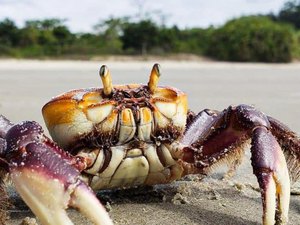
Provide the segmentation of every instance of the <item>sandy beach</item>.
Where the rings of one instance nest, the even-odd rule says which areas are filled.
[[[250,152],[246,150],[246,156],[236,175],[229,180],[221,180],[225,168],[220,168],[210,176],[201,180],[199,176],[190,176],[180,181],[167,185],[159,185],[152,188],[140,188],[127,191],[99,192],[98,196],[107,207],[110,215],[116,224],[152,225],[158,224],[171,225],[193,224],[206,225],[222,224],[239,225],[243,224],[252,225],[261,224],[262,207],[256,179],[252,172],[250,161]],[[280,64],[231,63],[202,61],[173,61],[163,60],[159,62],[162,67],[162,76],[159,84],[174,86],[186,92],[189,97],[189,106],[195,113],[206,108],[221,110],[229,106],[243,103],[251,105],[287,124],[290,128],[300,134],[300,63]],[[14,122],[25,120],[35,120],[44,126],[41,111],[42,106],[53,97],[67,90],[88,87],[102,86],[97,71],[102,64],[106,64],[110,68],[114,84],[133,83],[147,83],[150,71],[155,61],[112,61],[108,60],[92,61],[50,61],[28,60],[0,60],[0,113],[6,116]],[[8,223],[14,225],[20,224],[25,217],[35,217],[20,199],[12,190],[11,195],[15,207],[11,209],[11,219]],[[296,225],[300,223],[300,196],[292,194],[289,217],[290,224]],[[68,210],[75,224],[88,224],[86,220],[75,210]],[[300,185],[297,183],[292,187],[295,192],[299,189]]]

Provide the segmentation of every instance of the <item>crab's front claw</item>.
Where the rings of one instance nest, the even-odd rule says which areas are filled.
[[[7,146],[5,156],[9,163],[9,172],[16,189],[26,203],[40,220],[43,225],[49,224],[64,225],[74,224],[69,218],[65,210],[70,206],[77,208],[95,224],[107,225],[111,225],[112,223],[107,213],[90,188],[79,179],[80,175],[80,171],[76,167],[76,159],[61,149],[51,141],[44,135],[41,127],[36,122],[22,122],[24,123],[13,126],[6,135]]]

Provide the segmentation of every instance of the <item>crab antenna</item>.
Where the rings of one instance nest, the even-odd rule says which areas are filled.
[[[112,83],[111,75],[109,70],[107,66],[106,65],[102,65],[104,66],[101,66],[99,73],[100,76],[103,84],[103,88],[105,96],[110,96],[112,93],[113,88]]]
[[[157,87],[158,81],[161,74],[160,71],[160,65],[156,63],[153,67],[150,75],[150,79],[148,83],[148,87],[149,87],[151,93],[154,93]]]

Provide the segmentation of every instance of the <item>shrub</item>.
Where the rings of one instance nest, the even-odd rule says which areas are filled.
[[[216,29],[212,32],[206,53],[207,55],[221,60],[232,61],[277,62],[286,62],[291,61],[292,57],[293,40],[294,40],[292,27],[288,25],[273,22],[271,19],[261,16],[247,16],[232,20],[226,23],[223,27]]]
[[[294,43],[292,53],[293,58],[299,60],[300,60],[300,30],[297,30],[294,35]]]
[[[180,30],[180,32],[178,32],[177,48],[177,52],[182,53],[189,53],[201,55],[206,52],[206,49],[208,45],[208,42],[211,36],[212,28],[203,29],[199,28],[191,28],[193,29],[188,29]]]

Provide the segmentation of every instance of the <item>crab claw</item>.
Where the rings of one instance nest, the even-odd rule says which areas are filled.
[[[24,122],[14,126],[7,132],[6,137],[7,147],[5,153],[5,157],[9,163],[9,170],[11,178],[18,192],[26,203],[40,220],[43,225],[68,225],[73,224],[69,218],[65,210],[70,206],[77,208],[88,218],[95,224],[108,225],[113,224],[107,213],[90,188],[79,179],[80,171],[75,167],[76,159],[58,147],[44,135],[41,127],[36,122]]]

